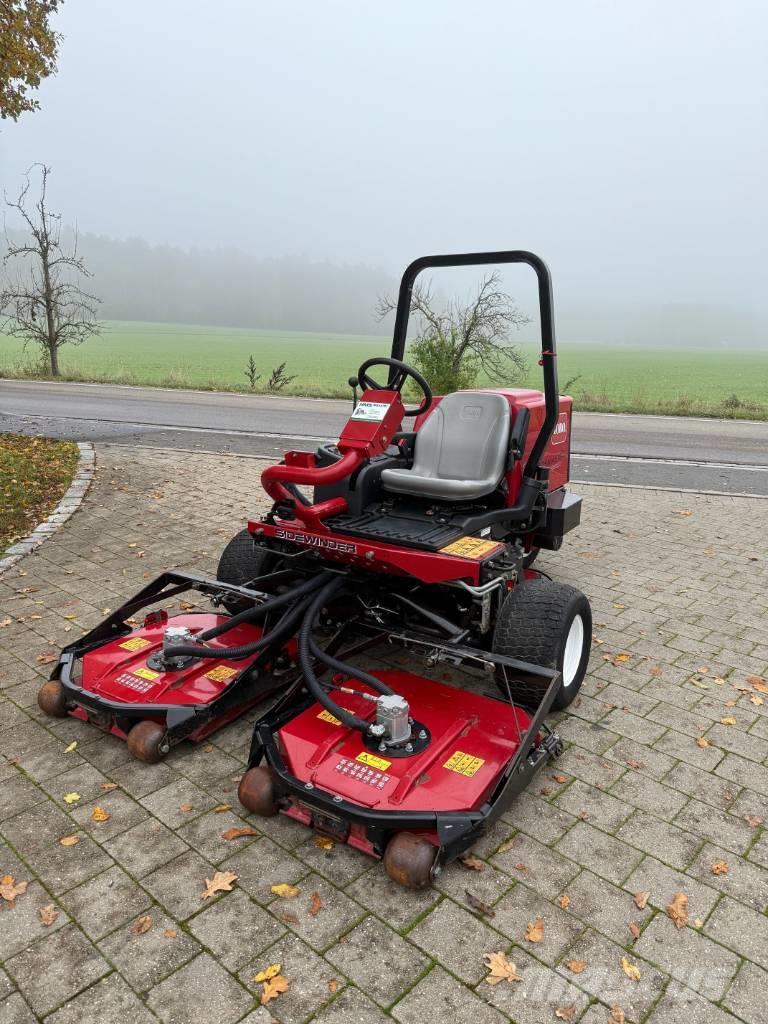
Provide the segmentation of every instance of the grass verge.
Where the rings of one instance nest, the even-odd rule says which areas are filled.
[[[29,533],[53,511],[70,484],[78,464],[78,451],[76,443],[11,434],[0,434],[0,554],[14,542]]]

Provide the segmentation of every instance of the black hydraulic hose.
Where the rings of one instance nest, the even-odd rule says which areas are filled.
[[[253,622],[266,613],[281,607],[304,595],[317,589],[323,583],[323,574],[305,582],[294,588],[253,607],[247,609],[229,618],[222,623],[198,634],[195,638],[196,642],[207,641],[225,633],[241,624]]]
[[[298,658],[306,685],[313,697],[327,710],[349,728],[366,733],[370,727],[370,723],[336,704],[322,687],[314,671],[311,650],[311,630],[316,617],[323,606],[340,588],[344,583],[343,579],[337,578],[330,581],[312,600],[304,616],[298,639]]]
[[[384,695],[392,695],[395,691],[385,683],[369,673],[347,663],[342,662],[326,652],[310,636],[310,649],[313,656],[334,670],[353,677],[359,681],[365,683],[378,692]]]

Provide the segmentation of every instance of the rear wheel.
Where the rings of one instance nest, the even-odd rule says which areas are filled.
[[[437,848],[427,840],[411,832],[399,832],[391,839],[384,852],[383,864],[388,875],[397,883],[407,888],[421,890],[430,886],[436,873]]]
[[[246,586],[253,580],[274,571],[279,567],[280,557],[272,552],[256,544],[252,534],[246,529],[236,534],[222,552],[217,569],[217,580],[239,586]],[[234,600],[223,600],[224,607],[233,615],[249,606],[244,602]]]
[[[238,797],[242,806],[251,812],[263,817],[272,817],[278,812],[277,796],[274,775],[270,769],[264,766],[257,766],[246,771],[240,782],[238,790]]]
[[[170,751],[170,745],[165,727],[159,723],[151,720],[143,720],[134,725],[128,734],[127,742],[128,750],[137,760],[150,764],[158,763]]]
[[[510,592],[500,610],[493,637],[493,652],[545,667],[556,669],[562,674],[562,683],[553,703],[555,709],[564,709],[571,704],[581,687],[587,669],[592,639],[592,615],[588,600],[582,592],[568,585],[541,579],[519,584]]]
[[[42,685],[38,693],[38,705],[45,714],[51,717],[58,718],[63,718],[67,716],[67,712],[65,695],[63,687],[60,682],[53,680],[47,682]]]

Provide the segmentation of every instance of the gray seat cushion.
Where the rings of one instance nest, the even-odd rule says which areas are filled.
[[[422,497],[452,501],[472,500],[491,493],[499,483],[505,470],[509,442],[510,411],[507,399],[499,393],[478,391],[461,391],[445,396],[430,414],[416,435],[413,463],[411,469],[391,468],[383,470],[381,477],[384,488],[389,491]]]

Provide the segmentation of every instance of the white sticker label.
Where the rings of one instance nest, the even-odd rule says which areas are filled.
[[[380,403],[360,401],[355,408],[351,418],[352,420],[373,421],[382,421],[390,407],[388,403]]]

